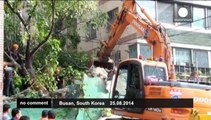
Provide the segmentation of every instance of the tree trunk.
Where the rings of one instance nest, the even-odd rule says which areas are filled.
[[[32,61],[33,59],[31,54],[30,53],[30,35],[29,38],[27,41],[26,51],[25,58],[26,58],[25,62],[25,66],[29,74],[31,79],[34,79],[35,77],[35,73],[33,68]]]
[[[34,79],[35,77],[35,73],[32,63],[32,58],[33,57],[30,56],[26,57],[25,66],[31,78]]]

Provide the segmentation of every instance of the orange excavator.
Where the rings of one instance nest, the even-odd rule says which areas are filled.
[[[156,23],[146,12],[144,8],[141,8],[141,12],[146,16],[149,21],[147,21],[140,16],[136,13],[136,5],[139,5],[133,0],[126,0],[123,4],[122,10],[121,11],[116,20],[112,25],[111,33],[108,40],[102,42],[102,47],[98,53],[97,56],[99,61],[103,62],[103,60],[107,62],[110,56],[113,49],[127,26],[130,25],[139,33],[145,38],[148,44],[152,49],[153,51],[153,55],[154,59],[164,58],[164,60],[167,66],[170,79],[174,79],[174,75],[173,73],[174,69],[171,61],[172,56],[170,42],[168,37],[166,33],[165,34],[165,29],[161,25]]]
[[[138,5],[135,0],[124,0],[123,3],[122,8],[116,19],[112,25],[111,33],[108,40],[102,42],[101,48],[97,55],[97,60],[93,62],[96,67],[102,67],[112,69],[114,65],[111,61],[110,57],[111,53],[125,29],[129,24],[146,40],[148,44],[151,48],[153,52],[153,59],[149,60],[145,60],[137,58],[134,58],[122,61],[118,66],[115,76],[113,80],[112,89],[112,99],[136,98],[140,98],[144,99],[149,98],[154,98],[158,99],[162,98],[166,99],[183,98],[193,98],[193,108],[137,108],[133,109],[125,108],[113,108],[112,111],[113,114],[118,115],[125,119],[127,118],[132,119],[132,118],[146,120],[211,120],[211,86],[192,83],[182,82],[176,81],[174,78],[174,70],[172,62],[172,53],[169,39],[166,33],[164,28],[150,17],[147,13],[144,8],[141,8],[141,12],[147,17],[144,19],[136,12],[136,8]]]

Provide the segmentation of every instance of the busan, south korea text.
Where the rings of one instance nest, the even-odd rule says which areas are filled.
[[[17,107],[20,108],[71,108],[69,107],[74,108],[192,108],[193,106],[193,99],[87,99],[83,98],[85,99],[17,99]]]

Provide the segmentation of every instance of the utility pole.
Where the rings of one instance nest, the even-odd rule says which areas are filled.
[[[3,55],[4,49],[4,0],[0,0],[0,119],[2,118],[3,112],[3,57],[4,53]]]

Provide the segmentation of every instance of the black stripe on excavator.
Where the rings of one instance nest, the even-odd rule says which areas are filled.
[[[94,61],[94,63],[93,63],[95,67],[99,67],[109,69],[110,70],[114,68],[114,63],[110,62],[104,62],[98,61]]]

